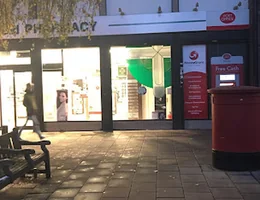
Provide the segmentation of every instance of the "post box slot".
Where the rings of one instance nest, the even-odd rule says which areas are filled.
[[[236,96],[226,96],[222,95],[224,96],[218,96],[217,98],[213,96],[212,99],[212,103],[220,105],[220,104],[225,105],[230,105],[247,104],[260,104],[260,96],[244,96],[240,95]]]

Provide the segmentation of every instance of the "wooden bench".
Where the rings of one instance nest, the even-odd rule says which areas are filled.
[[[18,129],[14,129],[12,132],[4,134],[5,135],[0,136],[0,159],[9,159],[9,161],[13,162],[13,165],[9,166],[9,168],[5,168],[4,173],[6,176],[10,177],[11,182],[20,177],[24,176],[28,173],[33,173],[36,178],[38,173],[45,173],[47,178],[51,178],[50,162],[50,158],[48,148],[47,150],[46,145],[51,145],[50,141],[39,141],[35,142],[20,140],[18,136]],[[42,149],[40,153],[36,153],[34,149],[24,149],[24,146],[32,146],[30,145],[38,146]],[[36,167],[40,165],[42,163],[46,164],[44,170],[38,170]]]
[[[8,174],[10,170],[10,165],[11,167],[14,163],[12,160],[8,159],[3,159],[1,160],[0,161],[0,190],[9,184],[12,183],[12,182],[11,178],[6,174]]]

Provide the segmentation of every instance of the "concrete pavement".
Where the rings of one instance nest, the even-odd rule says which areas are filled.
[[[43,174],[36,179],[28,176],[7,187],[0,192],[0,200],[54,200],[58,199],[63,200],[178,200],[260,200],[260,171],[252,172],[227,172],[214,169],[211,164],[211,131],[125,131],[112,133],[90,132],[46,133],[47,139],[51,140],[52,144],[49,148],[51,156],[52,176],[51,180],[46,180]],[[23,133],[22,138],[32,140],[37,140],[36,134],[30,133]]]

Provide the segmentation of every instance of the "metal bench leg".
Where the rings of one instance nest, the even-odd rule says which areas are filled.
[[[50,161],[49,157],[47,155],[47,159],[44,161],[45,165],[45,169],[46,177],[47,179],[51,178],[51,174]]]

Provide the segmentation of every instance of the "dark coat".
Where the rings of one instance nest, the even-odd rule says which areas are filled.
[[[38,114],[37,113],[37,106],[35,96],[33,92],[31,91],[26,90],[25,92],[27,93],[24,95],[23,105],[26,107],[27,115],[28,117],[34,115]]]

